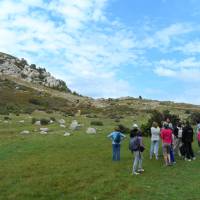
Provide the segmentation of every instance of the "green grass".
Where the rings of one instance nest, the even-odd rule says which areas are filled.
[[[128,149],[128,138],[123,142],[121,150],[121,161],[116,163],[111,161],[111,143],[105,136],[111,131],[115,124],[113,120],[105,119],[95,119],[103,121],[104,126],[100,127],[97,135],[87,135],[85,132],[86,128],[90,126],[90,122],[94,119],[78,118],[79,122],[85,125],[79,131],[75,131],[73,135],[68,137],[63,136],[65,130],[71,132],[70,130],[61,128],[57,123],[48,126],[51,130],[48,135],[42,135],[38,134],[38,127],[31,124],[31,119],[26,115],[21,115],[17,117],[13,115],[12,123],[8,124],[0,123],[0,199],[5,200],[30,200],[34,199],[41,200],[69,200],[139,200],[143,199],[148,200],[198,200],[200,193],[199,189],[200,183],[200,175],[199,173],[200,159],[197,155],[197,160],[190,163],[177,159],[177,164],[172,167],[164,167],[162,157],[159,161],[153,160],[149,161],[149,148],[150,138],[145,138],[146,149],[144,153],[144,160],[143,165],[145,172],[140,176],[131,176],[132,162],[132,155]],[[54,118],[59,119],[64,118],[68,127],[73,118],[65,118],[55,113]],[[130,127],[133,121],[127,118],[122,120],[125,125]],[[22,135],[18,134],[23,130],[31,130],[31,135]],[[48,117],[48,115],[35,113],[33,117]],[[18,121],[25,119],[25,123],[21,125]],[[197,151],[197,146],[195,142],[195,151]],[[1,121],[4,118],[0,116]]]

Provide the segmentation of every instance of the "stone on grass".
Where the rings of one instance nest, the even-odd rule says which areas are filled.
[[[44,131],[40,131],[40,134],[44,135],[48,134],[48,133]]]
[[[20,132],[20,134],[29,134],[31,132],[27,130],[23,130],[25,131]]]
[[[40,126],[41,124],[41,122],[40,121],[36,121],[35,124],[36,125]]]
[[[96,129],[91,127],[89,127],[86,131],[87,134],[96,134]]]
[[[24,123],[26,121],[22,120],[20,121],[18,122],[20,123]]]
[[[59,124],[65,124],[65,120],[64,119],[60,119],[59,121],[58,119]]]
[[[50,130],[47,128],[40,128],[40,131],[48,132]]]
[[[60,127],[65,128],[67,127],[63,124],[60,124]]]
[[[78,124],[79,123],[75,120],[73,120],[70,126],[71,131],[72,130],[76,130],[80,128],[79,127],[82,125]]]
[[[72,134],[67,132],[66,132],[65,131],[64,136],[70,136]]]

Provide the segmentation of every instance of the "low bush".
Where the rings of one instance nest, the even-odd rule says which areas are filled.
[[[89,124],[96,126],[103,126],[103,122],[99,121],[91,121],[91,123]]]
[[[118,128],[121,133],[125,134],[129,134],[130,133],[130,129],[125,126],[121,124],[117,126],[119,127]]]
[[[50,121],[49,119],[42,118],[41,120],[40,118],[41,125],[47,125],[51,122]]]

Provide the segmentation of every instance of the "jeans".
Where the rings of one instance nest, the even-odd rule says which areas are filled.
[[[151,141],[150,155],[150,158],[152,158],[153,154],[154,153],[156,157],[157,158],[158,158],[158,154],[159,144],[159,140],[153,140],[155,141]]]
[[[142,153],[139,151],[134,151],[134,155],[133,168],[133,173],[138,171],[136,170],[138,169],[142,169]]]
[[[113,153],[112,160],[115,161],[120,160],[120,144],[112,144]]]
[[[170,147],[170,159],[173,164],[175,161],[174,153],[172,144]]]

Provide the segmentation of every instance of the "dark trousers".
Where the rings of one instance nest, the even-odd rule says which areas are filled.
[[[191,142],[187,142],[183,144],[185,145],[186,157],[188,159],[190,159],[194,157],[194,154],[192,148],[192,143]]]
[[[112,156],[113,161],[120,160],[120,144],[112,144],[113,154],[113,158]]]
[[[172,145],[170,147],[170,159],[173,164],[175,161],[174,153]]]

